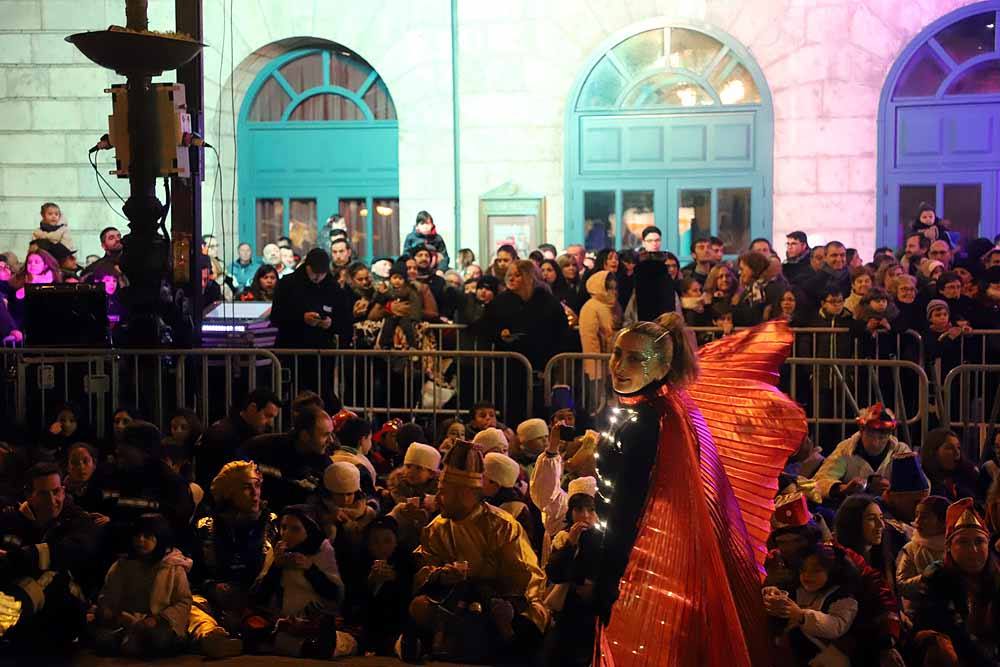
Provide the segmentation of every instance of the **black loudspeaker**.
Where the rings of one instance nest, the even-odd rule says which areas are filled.
[[[108,345],[108,332],[107,301],[103,284],[75,284],[26,285],[25,290],[25,319],[24,323],[25,343],[27,347],[103,347]]]

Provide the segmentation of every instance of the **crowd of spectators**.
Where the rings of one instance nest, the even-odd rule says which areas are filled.
[[[491,403],[474,403],[465,418],[433,425],[397,420],[373,423],[343,408],[335,394],[303,391],[287,405],[265,388],[249,392],[223,419],[207,425],[192,411],[179,410],[157,428],[132,405],[113,410],[105,439],[72,404],[57,405],[41,434],[5,427],[0,457],[0,652],[11,655],[66,654],[85,646],[100,653],[152,658],[197,651],[211,658],[252,652],[318,658],[360,654],[517,664],[590,665],[597,609],[593,585],[601,560],[601,524],[596,508],[595,461],[604,442],[573,403],[571,387],[555,387],[545,412],[517,416],[508,427]],[[958,363],[955,342],[972,329],[1000,329],[1000,250],[988,238],[956,243],[932,211],[921,211],[901,253],[880,247],[869,264],[836,240],[811,249],[803,231],[788,234],[784,262],[764,238],[745,249],[727,249],[719,238],[694,239],[688,265],[661,249],[661,230],[644,229],[641,248],[588,253],[583,245],[543,246],[522,259],[511,245],[501,246],[484,270],[464,248],[455,255],[456,271],[429,214],[420,213],[402,257],[360,262],[342,233],[299,257],[284,238],[255,257],[247,243],[228,267],[218,259],[216,240],[206,237],[202,280],[207,299],[269,300],[280,347],[415,347],[420,322],[468,324],[470,344],[521,352],[537,371],[559,351],[608,352],[620,327],[677,309],[692,326],[717,326],[723,333],[778,317],[801,327],[845,328],[814,343],[836,357],[841,335],[859,343],[860,355],[883,354],[882,334],[919,331],[930,359]],[[1000,491],[997,434],[982,460],[968,460],[956,433],[940,427],[916,447],[897,438],[896,415],[879,403],[860,411],[856,432],[823,453],[807,437],[780,476],[762,596],[770,617],[776,665],[995,665],[1000,657]],[[110,227],[100,234],[105,254],[76,269],[68,231],[48,203],[22,269],[8,254],[0,264],[0,334],[18,340],[23,286],[37,282],[100,280],[112,300],[124,279],[118,266],[122,235]],[[596,361],[585,366],[579,381],[598,382],[606,371]],[[292,417],[289,431],[275,432],[275,419],[283,409]]]

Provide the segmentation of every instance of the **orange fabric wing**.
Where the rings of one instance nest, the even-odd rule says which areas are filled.
[[[702,413],[714,439],[719,456],[735,495],[751,541],[757,563],[763,565],[778,476],[789,456],[796,452],[808,430],[804,410],[776,387],[780,367],[791,351],[794,335],[785,321],[772,321],[710,343],[699,350],[700,376],[687,391]]]

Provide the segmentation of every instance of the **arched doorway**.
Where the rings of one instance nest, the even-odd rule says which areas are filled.
[[[608,40],[592,57],[573,89],[567,111],[566,204],[566,243],[584,243],[588,249],[639,247],[641,229],[654,224],[663,231],[663,247],[687,257],[692,239],[715,235],[724,239],[727,254],[739,253],[756,236],[770,237],[773,158],[773,112],[767,83],[749,53],[729,35],[707,27],[664,22],[661,18],[634,26]]]
[[[250,243],[258,254],[265,244],[287,235],[300,254],[328,241],[327,220],[339,216],[344,218],[355,254],[365,258],[399,253],[398,122],[392,97],[379,75],[363,58],[341,46],[294,49],[272,60],[259,73],[245,96],[240,113],[238,140],[238,171],[240,198],[240,240]]]
[[[909,44],[890,70],[880,100],[879,147],[879,244],[897,247],[923,201],[935,207],[939,217],[949,219],[954,237],[965,241],[980,236],[993,237],[998,231],[997,177],[1000,172],[1000,49],[996,27],[1000,2],[993,1],[967,6],[944,17],[927,27]]]

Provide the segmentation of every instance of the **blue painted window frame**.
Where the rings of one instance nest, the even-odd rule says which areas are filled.
[[[943,189],[945,185],[958,184],[982,185],[982,214],[979,233],[992,239],[1000,230],[997,217],[1000,212],[1000,184],[997,179],[1000,172],[1000,164],[956,165],[953,169],[927,168],[893,169],[896,148],[897,116],[900,110],[913,107],[943,106],[976,103],[1000,105],[1000,94],[966,95],[945,95],[947,89],[978,64],[1000,59],[1000,29],[994,29],[994,51],[956,63],[935,38],[941,31],[969,17],[988,12],[997,12],[1000,21],[1000,0],[988,0],[962,7],[941,17],[926,27],[906,45],[891,67],[883,86],[879,101],[878,130],[876,225],[876,244],[895,247],[901,235],[899,230],[898,188],[907,184],[924,184],[936,187],[936,199],[933,203],[940,216],[943,210]],[[909,63],[926,44],[933,51],[940,65],[948,71],[934,95],[920,97],[893,97],[894,93]]]
[[[622,236],[621,191],[655,190],[654,213],[657,226],[663,231],[663,248],[675,252],[682,259],[690,254],[690,249],[678,247],[677,211],[667,206],[672,197],[661,194],[674,191],[673,179],[683,179],[686,185],[693,176],[704,184],[704,189],[714,190],[730,187],[736,180],[752,188],[751,223],[750,238],[772,237],[772,219],[774,114],[771,92],[763,73],[750,53],[731,35],[706,24],[656,18],[633,24],[609,37],[591,54],[580,72],[569,95],[565,118],[564,203],[564,245],[582,243],[584,238],[583,191],[617,191],[615,248],[620,248]],[[712,59],[716,65],[730,53],[737,59],[729,68],[742,65],[752,77],[759,93],[760,103],[723,106],[717,93],[704,77],[687,70],[673,70],[703,89],[712,97],[714,105],[706,108],[686,107],[610,111],[578,109],[579,100],[592,71],[612,49],[633,36],[652,30],[679,28],[703,33],[721,43],[724,48]],[[609,115],[616,118],[648,117],[652,114],[671,116],[741,112],[753,113],[753,168],[744,170],[670,170],[592,175],[580,174],[582,118]],[[631,79],[623,88],[630,89],[652,73],[647,69]],[[663,186],[649,187],[653,180],[661,182]],[[742,249],[727,249],[727,253],[737,253]],[[712,64],[705,66],[711,72]]]
[[[334,52],[345,50],[336,44],[328,45],[295,49],[274,58],[259,72],[245,94],[239,113],[237,147],[247,145],[246,141],[255,130],[272,130],[301,131],[331,129],[342,130],[390,129],[396,132],[395,144],[398,151],[398,120],[378,119],[363,98],[381,78],[377,70],[359,56],[354,56],[371,71],[356,91],[330,83],[330,67]],[[241,242],[247,242],[256,248],[256,200],[261,199],[278,199],[283,201],[283,233],[287,235],[289,230],[290,201],[308,199],[317,199],[317,227],[322,229],[327,214],[336,210],[341,200],[363,200],[369,213],[366,221],[365,248],[354,248],[359,257],[369,262],[374,254],[374,205],[376,200],[399,199],[398,170],[398,152],[394,170],[377,178],[351,181],[328,189],[322,197],[302,186],[274,187],[255,183],[252,164],[246,159],[238,159],[239,207],[239,236]],[[335,95],[345,98],[357,106],[364,116],[364,120],[294,121],[289,118],[296,108],[307,100],[318,95]],[[249,117],[254,102],[264,85],[271,79],[275,80],[290,98],[279,121],[252,121]],[[322,55],[323,84],[300,91],[295,90],[280,71],[286,64],[314,54]],[[395,118],[398,114],[390,92],[382,79]]]

